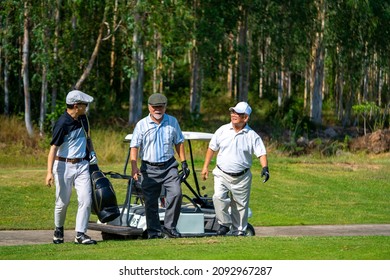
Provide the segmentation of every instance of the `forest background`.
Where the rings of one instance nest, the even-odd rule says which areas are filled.
[[[73,89],[80,89],[96,98],[89,111],[93,127],[132,130],[136,122],[147,114],[145,102],[150,94],[160,92],[169,97],[168,112],[177,117],[183,129],[213,132],[220,124],[229,121],[228,108],[239,101],[248,101],[253,109],[250,125],[270,140],[287,139],[286,149],[295,153],[300,151],[298,140],[303,138],[305,143],[329,126],[338,127],[345,131],[354,131],[359,135],[389,127],[390,1],[386,0],[220,0],[167,0],[163,1],[121,0],[104,1],[84,0],[2,0],[0,4],[0,115],[22,117],[29,135],[49,136],[53,122],[64,111],[66,94]],[[348,135],[342,134],[341,144],[348,142]]]

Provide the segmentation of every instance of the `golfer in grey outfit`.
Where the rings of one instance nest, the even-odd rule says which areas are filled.
[[[89,128],[88,119],[86,118],[87,106],[93,101],[92,97],[78,90],[74,90],[69,92],[66,98],[67,108],[54,125],[50,149],[48,157],[46,184],[50,187],[55,181],[56,193],[54,221],[56,226],[53,237],[53,243],[60,244],[64,242],[64,226],[73,186],[77,192],[78,206],[76,220],[76,232],[75,243],[80,244],[96,244],[96,242],[86,235],[91,208],[91,185],[89,169],[89,164],[96,164],[97,160],[92,143],[88,135]],[[89,149],[87,152],[87,145]]]
[[[135,180],[141,179],[141,183],[145,204],[148,238],[160,238],[164,235],[169,237],[176,238],[181,237],[181,234],[177,231],[176,226],[179,218],[182,199],[181,184],[181,179],[187,178],[190,172],[186,160],[184,145],[184,137],[176,118],[165,113],[167,104],[167,99],[164,95],[156,93],[150,96],[148,103],[149,115],[138,122],[134,130],[130,146],[131,150],[130,157],[132,169],[132,175]],[[160,222],[158,201],[163,187],[165,194],[165,211],[164,226],[162,229]],[[178,166],[179,165],[174,156],[175,152],[173,147],[175,147],[181,162],[183,173],[181,178],[179,177]],[[141,159],[141,165],[139,170],[137,166],[137,161],[138,155]]]
[[[215,152],[218,151],[217,160],[217,167],[213,170],[214,180],[214,190],[213,201],[216,213],[217,220],[220,225],[217,235],[226,235],[230,230],[233,235],[245,235],[248,222],[248,209],[252,176],[250,169],[252,165],[252,158],[253,154],[258,158],[262,167],[261,176],[266,178],[262,181],[265,182],[269,179],[269,175],[266,151],[265,147],[259,135],[247,125],[252,109],[246,102],[240,102],[234,107],[229,108],[231,118],[231,122],[220,127],[215,133],[210,141],[208,149],[206,153],[204,165],[201,173],[204,180],[208,179],[208,167]]]

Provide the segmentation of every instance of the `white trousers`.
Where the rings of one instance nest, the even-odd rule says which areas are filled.
[[[252,177],[251,171],[250,170],[242,176],[234,177],[226,174],[217,167],[213,170],[214,180],[214,190],[213,201],[218,222],[222,225],[230,227],[231,225],[231,233],[235,235],[241,232],[245,233],[248,222],[248,210]],[[228,212],[230,207],[230,213]]]
[[[54,213],[54,222],[56,227],[60,227],[64,226],[67,210],[70,201],[73,185],[76,191],[78,203],[78,208],[76,218],[76,223],[75,232],[86,232],[87,230],[91,210],[92,194],[92,189],[89,170],[89,163],[86,159],[81,162],[74,164],[67,162],[55,161],[53,167],[53,174],[55,179],[56,189],[56,197]]]

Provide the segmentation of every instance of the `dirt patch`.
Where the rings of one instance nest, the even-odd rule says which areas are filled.
[[[377,154],[386,152],[390,151],[390,129],[384,130],[379,130],[360,137],[356,138],[351,141],[349,147],[352,152],[365,150],[368,152]]]

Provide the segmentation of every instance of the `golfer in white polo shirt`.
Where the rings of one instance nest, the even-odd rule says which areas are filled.
[[[240,102],[234,107],[229,108],[231,118],[231,122],[220,127],[214,134],[210,142],[206,153],[204,165],[201,174],[204,181],[208,178],[208,167],[215,152],[218,151],[217,160],[217,167],[213,170],[214,180],[214,190],[213,201],[218,222],[220,225],[216,235],[225,235],[230,231],[232,235],[244,236],[245,234],[248,222],[248,209],[252,176],[250,169],[252,165],[252,158],[253,154],[258,158],[262,167],[261,177],[265,177],[263,183],[269,179],[269,172],[265,146],[260,136],[247,124],[252,110],[248,103],[244,102]],[[229,214],[229,208],[230,206],[231,214]]]

